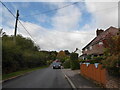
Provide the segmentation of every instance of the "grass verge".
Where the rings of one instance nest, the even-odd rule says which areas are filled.
[[[49,66],[42,66],[40,67],[32,68],[19,71],[8,74],[6,74],[2,75],[2,80],[6,80],[10,78],[14,77],[25,74],[26,73],[34,71],[40,69],[48,67]]]

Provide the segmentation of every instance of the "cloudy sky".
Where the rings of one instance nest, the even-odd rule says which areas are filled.
[[[16,15],[16,11],[18,8],[20,14],[19,18],[23,24],[32,36],[32,40],[33,38],[35,40],[37,45],[39,45],[42,50],[58,50],[56,51],[65,50],[74,51],[76,47],[77,48],[81,49],[80,50],[96,36],[95,34],[96,29],[104,29],[104,30],[110,27],[111,26],[117,27],[118,25],[118,2],[90,2],[86,0],[87,1],[81,2],[76,2],[78,3],[72,2],[23,2],[2,2],[14,13],[12,14]],[[0,26],[8,35],[13,35],[14,33],[15,18],[10,14],[4,6],[0,5],[2,8],[0,11],[2,14],[1,19],[2,17],[2,26]],[[31,38],[29,35],[22,26],[18,23],[18,29],[17,34],[20,34],[25,37],[29,37]]]

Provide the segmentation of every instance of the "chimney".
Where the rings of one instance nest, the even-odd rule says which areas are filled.
[[[100,31],[98,28],[96,32],[97,36],[101,34],[99,33],[101,33],[105,30],[100,29]]]

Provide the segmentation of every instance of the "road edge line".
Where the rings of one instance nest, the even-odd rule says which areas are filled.
[[[63,71],[64,70],[61,70],[67,80],[70,84],[73,89],[77,89],[75,85],[74,85],[72,81]]]

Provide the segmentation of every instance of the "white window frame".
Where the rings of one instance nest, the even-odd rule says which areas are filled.
[[[99,45],[103,45],[103,42],[99,42]]]
[[[84,50],[87,51],[87,48]]]
[[[92,46],[90,46],[90,50],[92,50]]]

